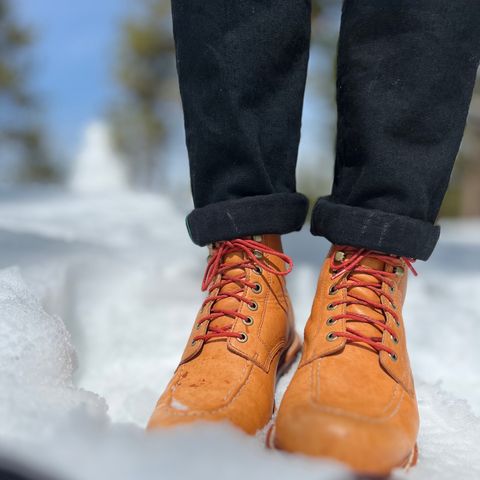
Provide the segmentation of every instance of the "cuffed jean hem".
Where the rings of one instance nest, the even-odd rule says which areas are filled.
[[[336,203],[328,197],[322,197],[317,200],[312,213],[311,230],[312,235],[324,236],[334,244],[354,246],[401,256],[423,260],[428,260],[439,238],[440,228],[428,222],[404,216],[373,209],[368,209]]]
[[[190,237],[195,244],[202,246],[218,241],[263,234],[284,234],[301,229],[305,221],[308,209],[308,200],[304,195],[297,193],[279,193],[273,194],[254,196],[214,203],[194,210],[187,216],[186,221]]]

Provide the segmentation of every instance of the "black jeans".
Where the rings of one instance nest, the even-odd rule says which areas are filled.
[[[311,230],[313,234],[324,236],[334,243],[352,245],[425,260],[430,256],[439,236],[439,227],[434,225],[462,136],[480,55],[480,0],[344,0],[338,51],[337,92],[338,117],[335,177],[331,195],[319,199],[313,209]],[[307,199],[295,189],[295,173],[310,36],[310,2],[306,0],[172,0],[178,71],[182,98],[195,208],[186,219],[190,234],[195,243],[202,245],[215,241],[263,233],[283,234],[300,229],[307,213]]]

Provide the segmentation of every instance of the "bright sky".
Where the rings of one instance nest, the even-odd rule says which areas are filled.
[[[19,17],[36,30],[38,36],[34,54],[36,60],[34,86],[43,95],[45,106],[45,115],[54,146],[65,159],[70,160],[78,149],[86,126],[102,116],[115,94],[114,68],[116,49],[121,21],[135,6],[137,0],[83,0],[79,1],[57,0],[12,0],[13,5],[18,9]],[[305,101],[300,158],[300,163],[323,163],[330,155],[330,143],[331,133],[328,127],[328,119],[332,117],[324,100],[320,101],[315,91],[314,82],[310,82]],[[183,142],[182,122],[179,115],[177,132],[168,150],[168,157],[173,158],[183,157],[178,174],[183,177],[187,175],[186,166],[186,154]],[[324,60],[312,53],[309,73],[330,75]],[[326,169],[330,172],[331,168],[327,160]]]
[[[45,98],[45,113],[56,144],[67,155],[77,148],[84,128],[90,121],[101,116],[110,98],[114,95],[113,64],[115,57],[115,44],[119,24],[132,4],[132,0],[88,0],[76,1],[54,0],[15,0],[11,2],[17,7],[19,17],[36,30],[38,36],[34,54],[36,60],[34,85]]]

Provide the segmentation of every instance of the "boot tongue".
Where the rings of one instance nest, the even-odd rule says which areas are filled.
[[[381,297],[371,290],[365,287],[351,287],[348,291],[348,298],[354,301],[358,299],[378,304],[381,303]],[[349,320],[346,325],[361,334],[370,337],[381,337],[383,333],[381,329],[369,323]],[[347,312],[355,313],[361,315],[383,322],[385,322],[385,317],[382,311],[377,310],[369,306],[355,304],[347,306]],[[374,275],[353,271],[355,272],[349,274],[349,280],[376,285],[381,288],[382,283]],[[377,259],[367,257],[358,264],[373,270],[384,271],[385,267],[385,263]]]
[[[240,301],[232,297],[228,297],[217,301],[212,305],[211,309],[215,311],[227,310],[236,311],[240,306]],[[246,254],[241,251],[229,253],[222,258],[222,266],[234,265],[245,261]],[[241,283],[237,282],[232,282],[222,286],[216,295],[220,295],[239,291],[243,287]],[[228,316],[222,316],[212,321],[209,325],[216,327],[224,327],[233,323],[234,319]],[[229,277],[241,277],[245,275],[245,270],[242,268],[230,268],[221,276],[225,279]]]
[[[240,307],[240,301],[233,297],[228,297],[217,301],[210,307],[215,311],[227,310],[230,311],[237,311]],[[225,267],[229,265],[233,266],[237,264],[242,263],[248,260],[247,254],[240,249],[224,255],[222,259],[221,264]],[[281,253],[283,251],[279,235],[264,235],[260,237],[253,237],[254,240]],[[218,291],[217,295],[228,294],[228,293],[237,292],[242,296],[243,284],[240,282],[236,282],[232,281],[224,286]],[[211,326],[219,328],[234,324],[235,319],[229,316],[224,315],[210,322]],[[246,272],[244,268],[232,268],[225,271],[223,275],[223,279],[238,277],[245,277]],[[269,259],[269,263],[280,271],[285,271],[285,262],[273,255]],[[216,284],[217,279],[213,280]]]

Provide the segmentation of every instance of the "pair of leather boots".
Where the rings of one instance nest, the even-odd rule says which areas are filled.
[[[267,436],[269,444],[281,450],[337,460],[347,465],[359,475],[388,475],[394,467],[408,467],[416,462],[416,440],[419,422],[416,398],[406,345],[402,311],[409,269],[414,271],[409,259],[347,246],[332,246],[321,271],[310,317],[305,327],[303,351],[298,367],[286,391]],[[251,435],[266,427],[272,417],[276,382],[294,361],[303,346],[294,328],[294,317],[284,278],[292,269],[292,261],[282,250],[280,236],[264,235],[212,244],[202,288],[209,292],[200,309],[178,368],[157,404],[148,425],[149,429],[163,428],[195,421],[228,421]]]

